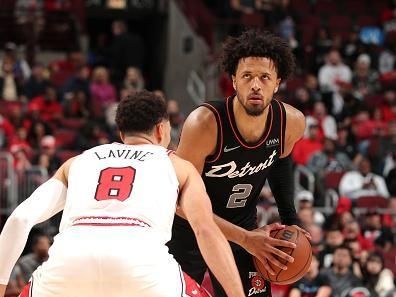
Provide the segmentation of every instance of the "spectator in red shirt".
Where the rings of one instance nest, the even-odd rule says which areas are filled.
[[[58,102],[57,97],[56,89],[52,86],[47,86],[44,95],[33,98],[28,107],[29,111],[31,111],[35,109],[39,109],[40,117],[42,120],[50,122],[56,121],[62,118],[63,112],[61,104]]]
[[[295,163],[301,165],[306,165],[311,156],[316,152],[321,151],[323,147],[323,143],[319,138],[319,128],[317,122],[312,122],[308,128],[308,136],[304,138],[297,142],[292,153],[292,157]]]
[[[6,146],[7,142],[9,142],[13,135],[15,130],[13,126],[8,119],[3,116],[0,113],[0,148]]]

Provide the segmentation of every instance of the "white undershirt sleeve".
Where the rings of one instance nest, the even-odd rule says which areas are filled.
[[[7,221],[0,236],[0,284],[8,284],[10,275],[13,268],[25,247],[29,232],[33,226],[50,218],[63,209],[65,205],[67,188],[61,181],[55,178],[51,178],[36,189],[31,196],[19,205],[10,216]]]

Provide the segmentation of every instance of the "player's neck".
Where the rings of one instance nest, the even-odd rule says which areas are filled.
[[[240,103],[236,97],[233,103],[233,111],[236,124],[240,134],[242,135],[247,142],[255,142],[260,139],[265,130],[266,122],[268,115],[269,108],[267,107],[261,115],[257,116],[253,116],[248,114],[244,108]]]
[[[132,134],[134,135],[129,135],[125,137],[124,142],[125,144],[130,145],[149,144],[156,144],[154,140],[150,137],[145,135],[137,134]]]

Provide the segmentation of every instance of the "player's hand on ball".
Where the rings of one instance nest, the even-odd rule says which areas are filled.
[[[285,240],[278,239],[271,237],[270,232],[272,231],[281,230],[285,228],[285,226],[278,223],[274,223],[248,232],[247,237],[245,243],[243,247],[251,254],[260,260],[263,264],[265,268],[269,273],[274,275],[275,271],[268,265],[268,261],[282,269],[286,270],[287,266],[283,264],[279,261],[280,260],[285,260],[289,262],[293,262],[294,258],[288,255],[288,254],[277,248],[278,247],[295,248],[297,246],[293,243]],[[279,260],[275,257],[274,255],[278,256]]]
[[[312,238],[311,234],[307,231],[296,225],[291,225],[294,227],[304,234],[306,238],[310,241],[312,240]]]

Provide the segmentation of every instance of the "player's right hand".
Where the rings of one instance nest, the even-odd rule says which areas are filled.
[[[294,243],[284,240],[274,238],[269,235],[271,231],[284,229],[286,226],[278,223],[274,223],[251,231],[247,231],[247,235],[243,246],[249,253],[253,255],[260,260],[263,264],[265,268],[270,274],[275,275],[274,271],[268,263],[271,262],[271,264],[279,267],[282,269],[286,270],[287,266],[281,263],[280,260],[285,260],[289,262],[293,262],[294,258],[277,248],[282,247],[291,248],[295,248],[296,246]],[[276,255],[278,259],[274,256]]]

